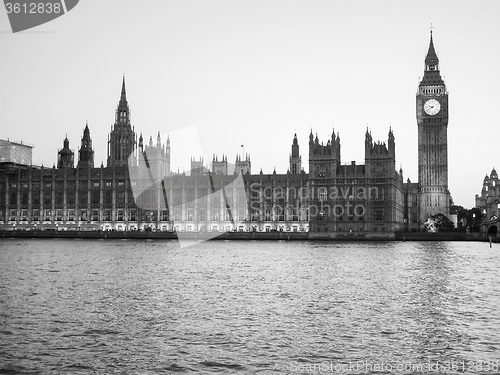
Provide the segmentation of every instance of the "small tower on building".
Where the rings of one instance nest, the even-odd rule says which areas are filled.
[[[191,168],[190,172],[191,176],[198,175],[206,174],[208,171],[204,166],[204,161],[202,157],[200,157],[198,161],[196,159],[192,157],[191,160]]]
[[[57,169],[58,168],[74,168],[74,153],[69,147],[69,141],[67,137],[67,135],[63,142],[63,148],[59,150],[58,155]]]
[[[290,156],[289,163],[290,161],[290,165],[289,172],[293,174],[297,174],[301,172],[301,157],[299,151],[299,147],[297,138],[297,134],[295,134],[294,137],[292,145],[292,150]]]
[[[143,153],[145,160],[147,160],[150,169],[154,174],[155,177],[160,178],[170,175],[170,164],[169,141],[167,138],[167,145],[162,144],[161,139],[160,132],[158,132],[156,144],[153,143],[152,137],[150,137],[149,145],[144,148],[143,143],[142,133],[139,139],[139,150]]]
[[[337,174],[338,169],[341,162],[340,151],[340,137],[337,132],[337,137],[333,129],[331,140],[328,140],[326,145],[320,144],[317,134],[314,139],[312,131],[311,131],[309,139],[309,175],[311,180],[315,180],[318,179],[317,183],[322,183],[323,179],[334,178]]]
[[[213,155],[212,166],[212,172],[213,174],[226,175],[228,174],[228,167],[227,156],[223,154],[221,159],[219,162],[217,155]]]
[[[87,123],[85,127],[81,141],[81,146],[79,150],[79,159],[77,167],[80,168],[87,167],[94,168],[94,152],[92,148],[92,142],[89,129]]]
[[[238,154],[236,157],[235,165],[235,169],[234,173],[236,174],[240,173],[243,174],[247,174],[247,173],[251,174],[251,166],[250,155],[246,153],[244,161]]]
[[[387,144],[384,142],[374,142],[371,135],[367,129],[365,136],[365,160],[366,176],[370,178],[378,178],[382,177],[389,178],[393,178],[395,170],[395,139],[391,128],[389,131]]]

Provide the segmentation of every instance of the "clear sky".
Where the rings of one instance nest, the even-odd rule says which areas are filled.
[[[122,75],[126,76],[127,94],[135,130],[146,138],[188,127],[196,127],[206,159],[214,153],[228,155],[231,163],[244,144],[246,152],[251,154],[252,172],[286,173],[294,132],[298,136],[304,168],[308,170],[308,137],[311,130],[326,142],[333,128],[340,133],[342,162],[364,163],[364,134],[368,125],[375,140],[387,140],[389,125],[393,128],[396,140],[397,169],[402,166],[405,177],[417,182],[417,134],[415,96],[429,42],[429,28],[433,24],[434,42],[449,95],[449,187],[456,204],[472,208],[475,194],[480,192],[484,175],[494,167],[499,168],[500,38],[500,1],[368,1],[184,0],[180,1],[84,0],[65,16],[28,31],[12,34],[5,9],[0,10],[0,137],[34,144],[34,163],[52,166],[66,134],[73,149],[77,152],[86,120],[91,131],[97,165],[106,164],[107,138],[120,95]],[[171,138],[174,170],[188,168],[191,146]]]

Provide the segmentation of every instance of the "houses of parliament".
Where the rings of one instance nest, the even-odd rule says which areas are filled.
[[[162,140],[160,135],[147,141],[136,134],[131,124],[124,78],[114,123],[108,137],[107,165],[95,166],[90,127],[85,126],[77,156],[70,148],[67,137],[57,155],[57,166],[46,168],[31,165],[31,147],[2,140],[0,146],[0,228],[76,230],[134,230],[214,232],[235,231],[337,232],[376,232],[419,231],[430,215],[439,213],[448,214],[451,199],[448,187],[447,127],[448,123],[448,93],[440,72],[431,30],[430,42],[425,62],[424,74],[416,92],[416,114],[418,133],[418,182],[404,181],[402,169],[396,170],[396,137],[390,128],[385,142],[375,141],[367,129],[365,136],[365,164],[341,163],[341,135],[332,130],[331,138],[321,140],[311,132],[308,145],[308,174],[304,170],[297,136],[293,135],[287,173],[252,173],[250,157],[246,155],[236,157],[234,164],[230,164],[226,155],[214,155],[210,168],[205,168],[203,160],[191,159],[191,170],[189,174],[171,172],[170,160],[170,139]]]

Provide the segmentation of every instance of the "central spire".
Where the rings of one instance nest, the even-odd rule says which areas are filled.
[[[126,97],[125,80],[125,76],[123,76],[122,87],[121,92],[121,96],[119,104],[119,107],[123,107],[121,108],[128,106],[127,100]]]
[[[123,75],[121,94],[120,100],[116,111],[116,119],[115,124],[129,126],[130,124],[130,113],[128,103],[126,98],[125,77]]]

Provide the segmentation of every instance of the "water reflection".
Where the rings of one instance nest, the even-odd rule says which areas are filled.
[[[452,327],[450,317],[454,304],[452,300],[458,298],[450,289],[450,278],[453,271],[453,264],[452,253],[447,243],[441,242],[424,242],[414,247],[413,260],[407,269],[408,280],[404,283],[408,286],[408,303],[405,309],[406,318],[411,322],[408,326],[413,328],[406,332],[417,360],[433,360],[440,357],[444,354],[449,355],[453,354],[453,346],[458,343],[461,339],[457,333]]]

